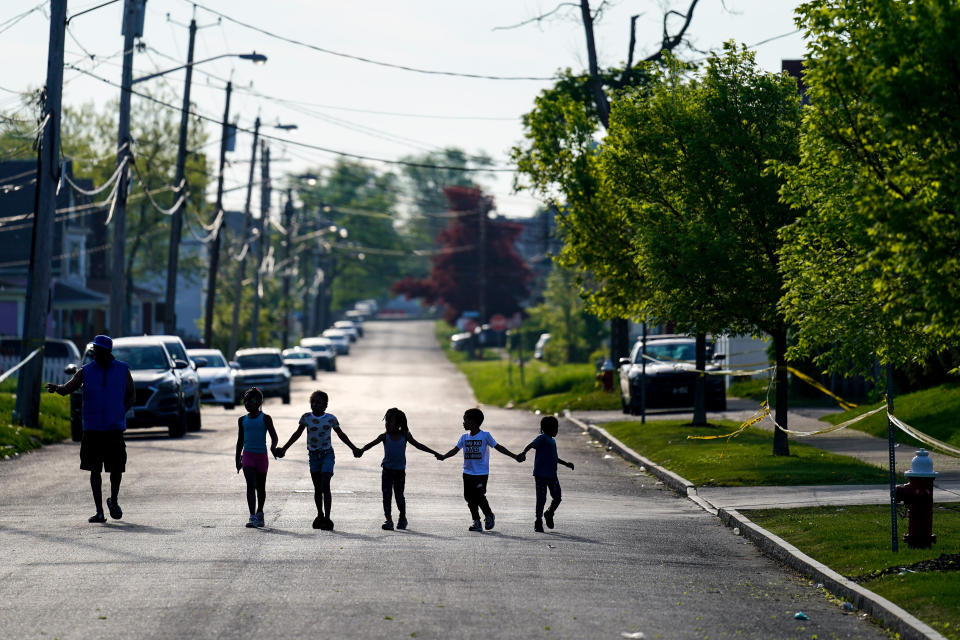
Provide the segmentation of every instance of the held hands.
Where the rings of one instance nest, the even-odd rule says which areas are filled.
[[[279,459],[284,457],[286,452],[286,447],[284,446],[280,446],[282,447],[276,447],[273,452],[274,456]]]
[[[275,446],[272,446],[270,450],[275,459],[278,459],[279,448]],[[279,457],[283,457],[281,456],[279,456]]]
[[[444,455],[440,453],[435,453],[435,456],[438,461],[442,461],[445,460],[445,455]]]
[[[523,452],[514,457],[518,463],[523,463],[526,458],[526,454],[527,453]]]
[[[363,454],[364,450],[356,447],[354,447],[353,450],[353,454],[355,458],[360,458]]]

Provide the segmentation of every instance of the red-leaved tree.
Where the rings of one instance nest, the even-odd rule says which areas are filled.
[[[484,322],[495,313],[510,315],[521,309],[521,302],[527,295],[527,284],[531,276],[530,270],[515,249],[515,240],[522,230],[520,225],[500,220],[491,220],[488,215],[493,208],[493,200],[474,187],[446,187],[444,191],[451,214],[451,222],[438,236],[438,250],[432,258],[432,268],[429,278],[423,279],[406,278],[393,284],[392,291],[410,298],[422,298],[426,304],[443,304],[445,320],[452,323],[465,310],[477,310]]]

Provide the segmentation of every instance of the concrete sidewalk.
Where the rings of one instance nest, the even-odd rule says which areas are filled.
[[[826,485],[822,486],[762,487],[712,487],[696,488],[696,493],[716,508],[738,509],[867,504],[885,504],[889,502],[889,489],[887,485]],[[856,458],[864,462],[884,468],[888,466],[888,441],[848,428],[818,436],[790,436],[791,441],[810,445],[828,452]],[[934,498],[936,502],[960,502],[960,459],[930,451],[935,469],[939,474],[935,484]],[[815,431],[829,425],[819,419],[838,410],[817,408],[789,411],[787,427],[792,430]],[[760,405],[755,401],[731,398],[728,402],[728,410],[723,412],[710,412],[707,419],[720,420],[745,421],[755,414]],[[639,416],[626,415],[618,411],[577,411],[570,415],[583,422],[601,426],[608,422],[639,421]],[[898,444],[895,451],[897,472],[902,473],[909,469],[917,448]],[[648,413],[647,422],[654,423],[659,420],[692,420],[692,410],[659,411]],[[775,427],[770,419],[763,419],[756,427],[772,431]]]

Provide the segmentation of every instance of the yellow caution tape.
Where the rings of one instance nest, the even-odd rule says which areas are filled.
[[[836,425],[832,425],[823,429],[812,431],[801,431],[791,430],[780,425],[771,417],[771,421],[774,425],[776,429],[788,434],[801,437],[820,435],[843,429],[885,410],[886,406],[881,406],[872,410]]]
[[[706,440],[735,437],[751,426],[759,422],[770,413],[769,407],[763,402],[755,415],[742,424],[734,431],[730,433],[722,435],[698,436],[687,436],[687,439],[693,439]]]
[[[936,439],[928,435],[918,431],[914,428],[898,419],[896,416],[888,413],[888,419],[897,427],[909,435],[933,448],[937,449],[946,454],[956,457],[960,457],[960,449]]]
[[[855,408],[859,405],[846,401],[826,388],[816,380],[788,365],[787,370],[802,381],[810,385],[837,401],[837,402],[843,409],[848,410]]]

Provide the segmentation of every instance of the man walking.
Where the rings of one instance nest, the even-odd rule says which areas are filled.
[[[47,392],[67,395],[82,387],[82,436],[80,454],[82,470],[90,471],[90,482],[96,509],[96,514],[88,519],[92,523],[106,523],[103,509],[101,470],[107,471],[110,475],[111,490],[107,505],[111,517],[119,520],[122,516],[122,511],[117,501],[118,493],[126,463],[126,453],[123,433],[126,428],[126,413],[135,401],[135,387],[127,364],[116,360],[112,353],[112,339],[105,335],[97,335],[93,340],[93,361],[83,366],[65,385],[47,384]]]

